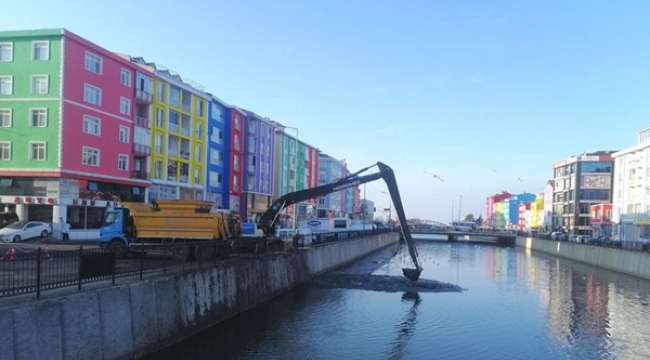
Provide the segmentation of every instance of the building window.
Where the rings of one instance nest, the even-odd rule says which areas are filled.
[[[156,97],[158,101],[163,102],[165,97],[165,84],[161,82],[158,82],[157,84],[157,88]]]
[[[11,43],[0,43],[0,62],[5,62],[12,61],[13,59],[13,44]]]
[[[235,115],[235,128],[239,130],[241,126],[240,123],[240,119],[239,115]]]
[[[30,153],[30,160],[35,160],[42,161],[46,159],[46,143],[44,142],[30,142],[29,144],[30,150],[29,155]]]
[[[129,70],[122,68],[121,70],[121,74],[120,81],[122,85],[129,87],[131,86],[131,73]]]
[[[221,166],[223,162],[223,152],[219,151],[215,149],[210,149],[210,164],[218,166]]]
[[[129,143],[130,141],[130,130],[128,127],[124,126],[120,126],[119,129],[119,141],[125,143]]]
[[[12,125],[12,110],[10,109],[0,109],[0,127],[11,127]]]
[[[176,107],[180,107],[180,88],[173,86],[170,85],[169,100],[169,104],[172,106]]]
[[[49,41],[36,41],[32,43],[33,60],[49,60]]]
[[[200,99],[199,99],[197,103],[197,107],[198,107],[197,111],[199,116],[202,117],[204,116],[204,101]]]
[[[99,88],[85,83],[84,88],[84,101],[97,105],[101,105],[102,90]]]
[[[94,73],[102,75],[102,58],[89,52],[85,52],[85,69]]]
[[[82,164],[92,166],[99,166],[100,162],[100,150],[98,149],[87,147],[84,146],[82,152]]]
[[[240,170],[239,163],[240,165],[239,156],[234,156],[234,171],[238,171]]]
[[[0,160],[4,161],[11,160],[11,142],[0,142]]]
[[[127,115],[130,115],[130,109],[131,111],[130,103],[130,99],[129,99],[122,97],[120,99],[120,113]]]
[[[240,140],[239,135],[235,134],[234,137],[234,149],[238,151],[241,149],[240,144]]]
[[[128,169],[128,162],[129,158],[128,155],[123,154],[119,154],[118,157],[118,169],[122,171],[127,171]]]
[[[164,110],[159,108],[157,109],[156,110],[156,126],[159,127],[163,127],[164,125]]]
[[[88,115],[84,115],[83,118],[83,132],[87,134],[95,135],[96,136],[100,136],[101,132],[100,130],[101,128],[101,120],[98,118],[93,117]]]
[[[217,188],[221,188],[222,184],[222,174],[214,171],[210,171],[210,182],[209,180],[210,187]]]
[[[33,127],[46,127],[47,125],[47,110],[45,109],[31,109],[30,112],[30,125]]]
[[[196,139],[202,139],[202,123],[196,123],[196,130],[195,128]]]
[[[13,77],[11,76],[0,76],[0,95],[12,95],[13,91]]]
[[[158,134],[156,134],[154,139],[155,147],[155,152],[158,153],[162,153],[162,135]]]
[[[195,150],[195,160],[196,162],[200,162],[202,157],[201,155],[202,153],[202,147],[200,145],[196,145]]]
[[[196,168],[194,172],[194,182],[195,184],[199,184],[201,183],[200,174],[200,169],[198,168]]]
[[[162,163],[160,160],[156,160],[154,163],[154,179],[159,179],[163,178],[161,176]]]
[[[36,75],[31,77],[31,93],[34,94],[47,94],[48,92],[48,76],[46,75]]]

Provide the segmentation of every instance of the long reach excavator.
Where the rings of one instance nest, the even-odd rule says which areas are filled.
[[[288,193],[275,200],[266,212],[262,214],[258,221],[265,235],[271,237],[275,235],[275,225],[280,212],[286,207],[299,202],[319,197],[382,178],[385,182],[388,188],[395,209],[399,219],[402,236],[407,246],[415,268],[402,268],[403,275],[411,281],[416,281],[419,279],[422,269],[419,263],[416,249],[411,235],[408,226],[396,179],[392,168],[378,161],[376,164],[362,169],[348,176],[326,184],[311,188]],[[366,171],[374,166],[378,166],[379,172],[366,175],[359,174]]]

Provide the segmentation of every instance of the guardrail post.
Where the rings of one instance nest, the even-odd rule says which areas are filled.
[[[169,251],[169,247],[167,243],[163,240],[163,275],[166,275],[167,266],[167,258],[170,254]]]
[[[41,276],[41,249],[40,246],[37,250],[37,268],[36,289],[36,298],[40,298],[40,294]]]
[[[78,261],[79,261],[77,269],[78,271],[78,290],[81,290],[82,276],[81,269],[81,265],[83,250],[83,245],[80,245],[79,253],[79,257]]]
[[[112,285],[115,285],[116,274],[117,268],[117,248],[116,246],[113,250],[114,258],[113,256],[114,262],[112,272]]]

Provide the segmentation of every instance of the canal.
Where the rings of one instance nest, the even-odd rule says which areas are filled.
[[[438,242],[418,241],[418,250],[425,269],[421,277],[460,285],[465,291],[432,293],[396,293],[316,287],[308,284],[148,357],[155,359],[449,359],[650,359],[650,332],[646,331],[650,320],[650,282],[637,278],[518,248],[503,248],[486,245],[451,244]],[[392,248],[371,256],[339,272],[356,271],[360,268],[372,268],[374,274],[400,276],[405,257],[404,249]]]

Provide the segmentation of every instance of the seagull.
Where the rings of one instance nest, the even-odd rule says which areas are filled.
[[[437,178],[439,180],[443,182],[445,182],[444,180],[437,175],[429,172],[427,171],[423,171],[423,173],[427,174],[433,177],[433,178]]]
[[[523,182],[523,180],[522,179],[518,177],[518,179],[517,177],[518,182]]]
[[[495,169],[493,168],[489,168],[494,172],[499,172]]]

